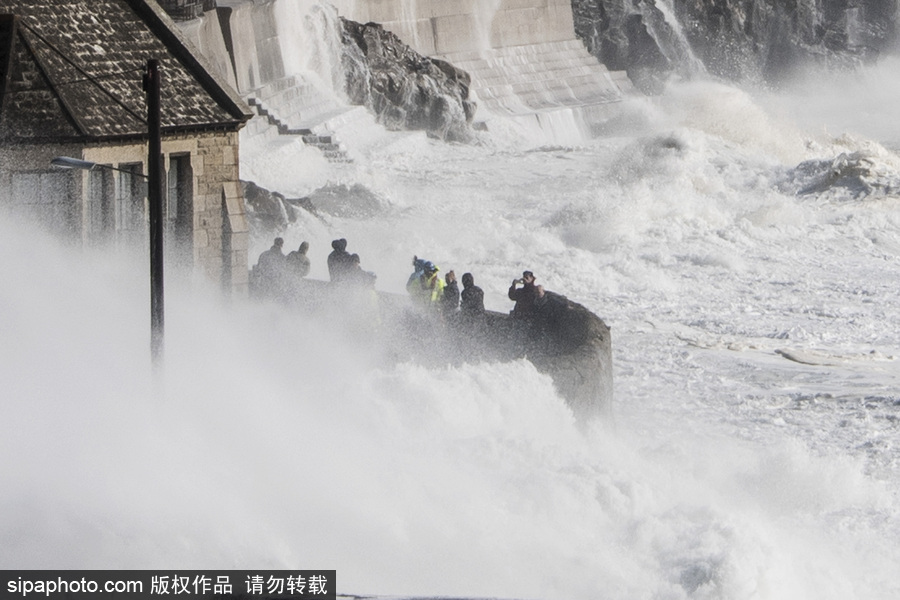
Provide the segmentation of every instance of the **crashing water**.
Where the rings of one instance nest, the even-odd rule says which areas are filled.
[[[523,598],[886,599],[900,597],[900,332],[900,305],[895,282],[900,280],[900,176],[897,60],[889,58],[847,85],[819,77],[788,95],[762,95],[704,81],[672,85],[662,97],[624,104],[615,136],[563,146],[527,139],[513,126],[484,134],[480,145],[447,145],[417,136],[353,165],[330,165],[299,143],[242,157],[243,177],[290,195],[303,195],[327,183],[362,184],[377,198],[361,217],[336,204],[316,217],[304,212],[284,234],[289,250],[309,240],[313,278],[324,278],[331,239],[345,237],[384,291],[402,293],[412,255],[427,256],[446,270],[472,271],[490,309],[509,310],[506,286],[527,267],[544,285],[590,307],[612,326],[616,396],[613,421],[578,423],[548,379],[526,361],[438,368],[385,363],[327,322],[310,321],[273,305],[223,299],[177,271],[168,278],[166,361],[161,381],[150,370],[145,256],[77,252],[28,225],[0,219],[0,254],[7,283],[0,292],[0,375],[6,389],[0,451],[0,565],[4,568],[335,568],[341,593]],[[270,236],[252,239],[252,258],[270,244]]]

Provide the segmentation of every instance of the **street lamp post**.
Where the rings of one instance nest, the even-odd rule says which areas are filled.
[[[163,354],[164,328],[164,293],[163,218],[163,180],[161,138],[160,97],[160,73],[158,60],[149,60],[143,83],[147,98],[148,114],[148,175],[146,176],[110,166],[70,157],[55,157],[50,161],[51,165],[62,168],[88,170],[99,168],[124,172],[147,179],[148,185],[150,256],[151,326],[151,354],[154,366],[161,367]]]
[[[163,194],[160,98],[161,77],[158,60],[149,60],[143,82],[147,98],[149,147],[148,152],[148,168],[149,180],[148,185],[150,256],[151,307],[151,353],[155,364],[160,364],[162,359],[164,331],[163,240]]]

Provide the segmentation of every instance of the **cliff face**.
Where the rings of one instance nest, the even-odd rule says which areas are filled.
[[[442,60],[426,57],[413,50],[392,33],[375,23],[362,24],[342,18],[343,65],[346,76],[346,91],[351,103],[367,106],[375,115],[378,121],[390,129],[424,130],[436,137],[450,141],[466,141],[471,135],[470,123],[475,112],[475,104],[469,100],[470,77],[467,73]]]
[[[864,63],[896,47],[898,35],[898,4],[896,0],[671,0],[572,0],[576,31],[595,55],[611,69],[625,69],[638,86],[650,92],[666,75],[693,70],[691,59],[697,59],[710,74],[733,80],[756,80],[776,84],[789,77],[793,69],[807,65],[846,66]]]

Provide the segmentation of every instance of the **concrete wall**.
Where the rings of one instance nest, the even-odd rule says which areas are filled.
[[[570,0],[330,0],[341,16],[360,22],[379,22],[423,55],[439,56],[508,47],[576,39]],[[201,51],[213,68],[224,76],[240,93],[245,94],[292,73],[285,73],[285,64],[291,57],[282,56],[285,47],[290,47],[292,40],[279,39],[278,14],[278,0],[263,2],[235,2],[206,13],[201,19],[181,24],[182,31]]]
[[[284,77],[284,64],[275,11],[275,2],[243,2],[209,11],[199,19],[179,24],[180,31],[199,49],[211,68],[224,77],[239,93],[243,94]]]
[[[576,38],[570,0],[331,0],[341,15],[359,22],[379,22],[423,55],[434,56],[522,45],[571,40]]]
[[[229,47],[231,39],[226,43],[225,36],[228,31],[222,28],[216,11],[210,11],[199,18],[179,23],[181,32],[189,39],[200,52],[201,58],[206,61],[208,70],[220,76],[234,89],[239,89]]]

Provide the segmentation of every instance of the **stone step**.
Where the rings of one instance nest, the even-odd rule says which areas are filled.
[[[482,86],[487,86],[508,81],[512,75],[517,79],[525,79],[535,81],[543,81],[563,79],[593,75],[601,75],[607,73],[606,69],[598,69],[590,65],[573,65],[569,63],[560,63],[559,67],[544,69],[538,65],[530,65],[524,69],[496,68],[481,70],[469,70],[473,80]]]
[[[472,68],[483,64],[486,68],[506,67],[519,67],[531,65],[544,65],[555,66],[560,63],[572,63],[586,65],[595,65],[601,68],[605,68],[598,60],[583,49],[569,49],[571,50],[534,53],[529,52],[516,55],[497,56],[489,55],[473,60],[463,60],[455,59],[454,65]]]
[[[503,78],[513,74],[523,77],[546,79],[590,72],[608,72],[606,68],[590,55],[560,55],[546,58],[548,60],[527,60],[522,56],[522,60],[499,63],[491,61],[463,63],[455,65],[469,73],[474,78],[489,80],[496,78]]]
[[[353,162],[344,148],[328,133],[317,133],[313,131],[313,127],[318,126],[318,122],[301,125],[292,125],[285,122],[275,115],[268,105],[257,98],[251,96],[247,100],[248,104],[258,113],[247,126],[247,135],[260,136],[266,140],[271,141],[280,136],[295,136],[300,138],[305,144],[316,148],[322,152],[326,159],[332,162]]]
[[[514,46],[506,46],[485,51],[476,51],[447,54],[439,57],[454,63],[469,61],[478,61],[490,58],[501,59],[505,57],[533,54],[544,54],[554,52],[569,51],[573,50],[587,52],[584,45],[579,39],[571,39],[562,41],[537,43],[533,44]]]
[[[291,76],[274,81],[252,91],[248,95],[256,99],[256,104],[264,108],[269,114],[277,115],[278,120],[292,128],[296,128],[296,123],[302,121],[314,121],[320,115],[328,114],[343,103],[332,93],[298,76]]]
[[[442,57],[470,74],[472,78],[471,89],[481,108],[488,112],[507,114],[526,114],[530,111],[539,111],[568,106],[583,106],[617,101],[632,88],[624,76],[612,77],[607,68],[588,52],[579,40],[507,47],[488,51],[460,53]]]

